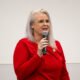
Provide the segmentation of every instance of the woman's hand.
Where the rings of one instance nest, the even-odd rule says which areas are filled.
[[[46,38],[42,38],[38,44],[38,54],[40,57],[44,54],[42,54],[42,49],[49,45],[48,40]]]

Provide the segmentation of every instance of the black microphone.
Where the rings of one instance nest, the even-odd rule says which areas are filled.
[[[42,37],[48,39],[49,32],[47,31],[43,31],[42,33]],[[44,55],[45,55],[47,51],[46,48],[46,47],[42,49],[43,56]]]

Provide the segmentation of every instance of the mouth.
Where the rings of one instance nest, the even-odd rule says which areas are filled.
[[[49,28],[46,27],[42,28],[42,30],[49,30],[47,29]]]

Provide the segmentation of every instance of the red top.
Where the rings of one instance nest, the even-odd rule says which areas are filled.
[[[39,57],[37,54],[37,45],[36,43],[31,41],[26,38],[24,38],[20,40],[17,45],[15,49],[14,56],[13,55],[14,62],[13,60],[14,65],[14,69],[17,76],[17,79],[20,80],[70,80],[69,77],[66,67],[64,55],[63,51],[59,42],[57,41],[56,40],[57,49],[55,51],[49,46],[47,46],[47,54],[42,56],[43,57]]]

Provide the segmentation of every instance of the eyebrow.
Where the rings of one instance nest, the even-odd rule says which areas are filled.
[[[44,19],[46,20],[42,19],[37,21],[40,22],[45,22],[43,21],[49,22],[49,19]]]

